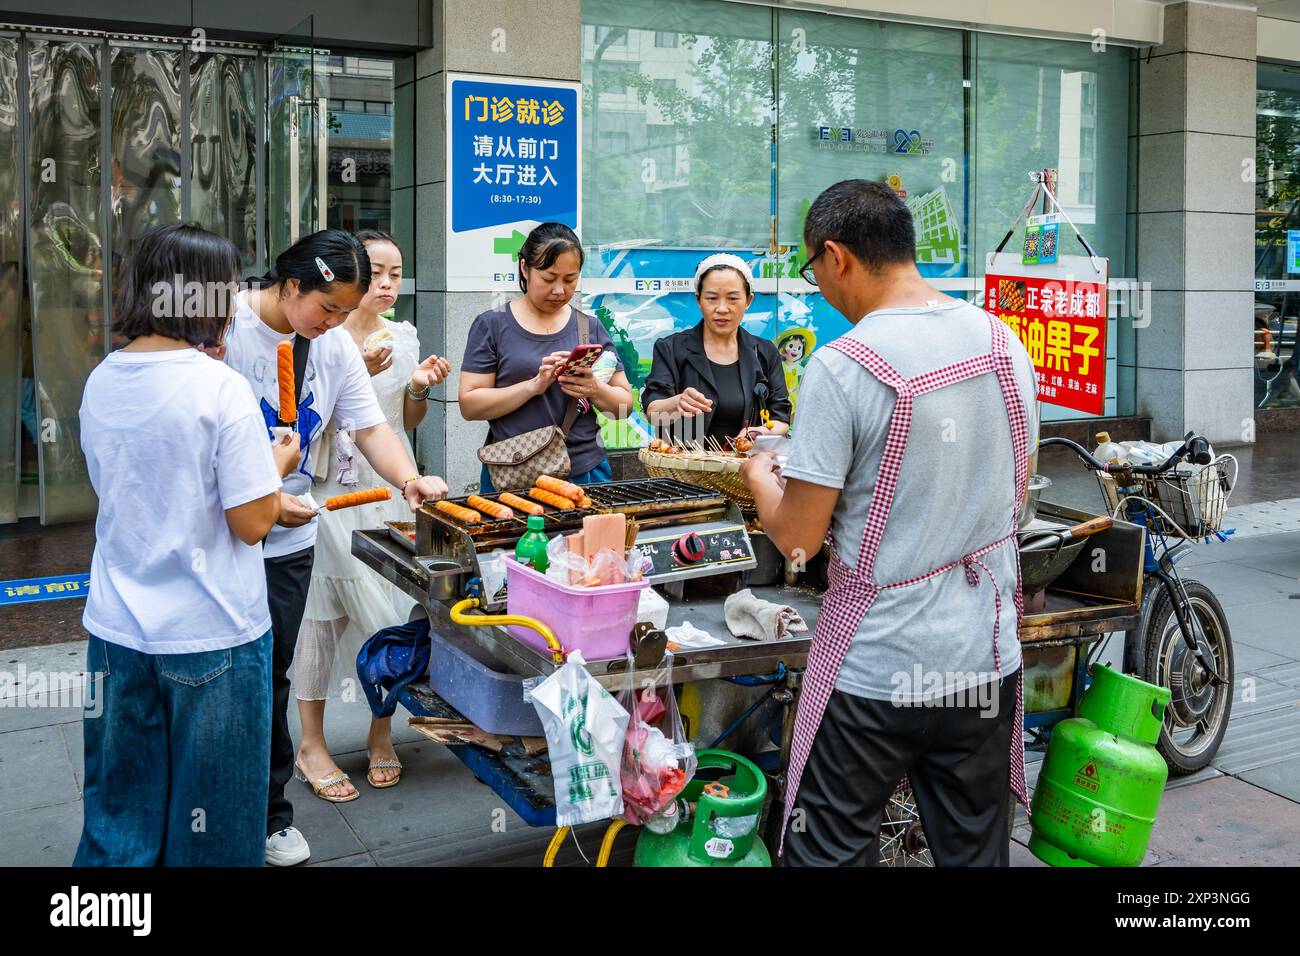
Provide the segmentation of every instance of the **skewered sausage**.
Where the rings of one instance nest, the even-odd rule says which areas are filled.
[[[545,510],[541,505],[510,493],[503,493],[498,495],[499,501],[516,509],[531,515],[540,515],[544,514]]]
[[[560,510],[573,510],[577,504],[569,498],[535,486],[528,493],[529,497]]]
[[[580,501],[585,495],[581,488],[576,484],[546,475],[540,475],[535,482],[535,487],[554,493],[575,502]]]
[[[509,519],[515,517],[512,509],[503,504],[497,503],[478,495],[472,495],[467,498],[467,506],[497,519]]]
[[[391,499],[391,489],[384,487],[348,493],[328,498],[325,503],[325,508],[331,511]]]
[[[436,509],[445,513],[463,524],[478,524],[481,520],[481,516],[477,511],[444,500],[440,500],[435,503]]]
[[[297,420],[296,391],[296,384],[294,380],[294,361],[292,343],[285,341],[277,345],[277,372],[279,392],[279,418],[286,424],[292,424]]]

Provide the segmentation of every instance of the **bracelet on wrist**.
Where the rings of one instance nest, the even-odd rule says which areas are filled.
[[[402,483],[400,489],[401,493],[405,494],[407,487],[411,482],[419,480],[419,476],[417,475],[406,478]]]
[[[431,386],[425,386],[419,395],[413,390],[409,381],[406,385],[406,393],[409,398],[414,401],[427,401]]]

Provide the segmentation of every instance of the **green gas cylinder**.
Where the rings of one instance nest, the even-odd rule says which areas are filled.
[[[720,750],[705,750],[698,753],[698,767],[695,775],[681,795],[694,809],[689,822],[682,821],[670,832],[661,835],[643,827],[635,848],[634,865],[640,867],[771,867],[770,855],[756,832],[767,790],[766,778],[752,762],[736,754]]]
[[[1171,691],[1097,664],[1092,669],[1092,683],[1079,705],[1079,715],[1055,725],[1032,801],[1030,852],[1053,866],[1139,866],[1144,856],[1168,773],[1167,765],[1155,747]]]

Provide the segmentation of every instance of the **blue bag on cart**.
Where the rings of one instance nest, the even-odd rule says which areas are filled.
[[[411,683],[424,677],[428,670],[431,652],[428,620],[422,618],[407,624],[389,627],[377,632],[364,643],[357,656],[357,674],[370,705],[373,715],[377,718],[391,717],[395,710],[400,692]]]

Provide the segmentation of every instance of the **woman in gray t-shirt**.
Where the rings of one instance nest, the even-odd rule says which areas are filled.
[[[568,303],[574,294],[584,259],[580,240],[570,228],[560,223],[542,223],[529,234],[519,254],[519,283],[523,294],[502,309],[483,312],[472,323],[460,375],[459,404],[465,420],[486,420],[490,422],[488,445],[535,429],[562,424],[569,400],[578,398],[580,412],[566,441],[571,464],[569,480],[581,484],[608,480],[612,477],[605,451],[600,443],[596,409],[612,418],[625,418],[633,408],[632,392],[621,362],[615,361],[613,375],[605,382],[588,367],[557,377],[556,372],[579,341],[578,311]],[[588,316],[589,341],[613,350],[611,339],[598,320]],[[481,491],[495,492],[485,465],[481,477]]]

